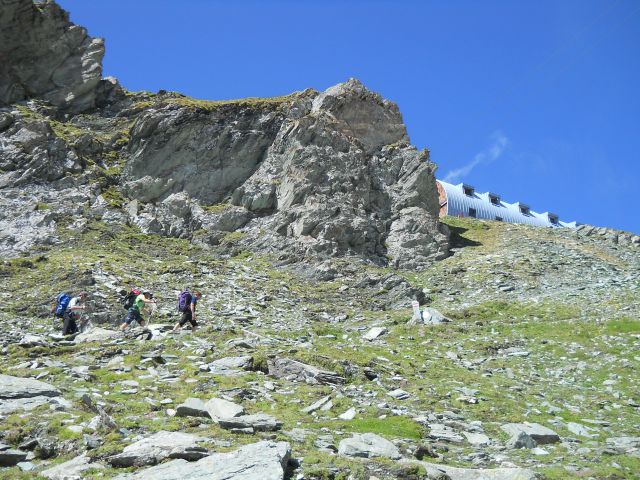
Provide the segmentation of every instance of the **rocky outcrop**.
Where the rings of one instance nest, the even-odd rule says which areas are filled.
[[[0,144],[2,148],[0,158],[0,188],[25,185],[29,183],[46,181],[50,182],[61,178],[67,173],[79,173],[82,169],[82,162],[73,149],[64,141],[55,134],[49,122],[41,118],[30,118],[26,115],[35,115],[25,108],[23,113],[17,109],[12,111],[0,111]]]
[[[31,0],[1,0],[0,5],[0,105],[35,97],[43,99],[65,110],[75,112],[82,111],[94,106],[96,91],[101,79],[104,44],[102,39],[89,37],[85,29],[70,22],[67,13],[54,2],[50,1],[35,3]]]
[[[219,105],[172,101],[160,103],[143,114],[133,127],[130,148],[131,157],[126,168],[126,193],[141,202],[155,205],[135,212],[134,221],[146,230],[165,234],[173,229],[183,235],[186,228],[205,230],[204,238],[211,243],[220,243],[232,230],[241,232],[242,243],[282,254],[329,256],[355,254],[375,261],[408,268],[423,266],[447,255],[447,234],[440,229],[437,218],[438,204],[432,165],[426,152],[420,152],[410,145],[397,106],[368,90],[358,80],[353,79],[322,92],[306,91],[280,99]],[[214,209],[200,208],[198,204],[217,204]]]

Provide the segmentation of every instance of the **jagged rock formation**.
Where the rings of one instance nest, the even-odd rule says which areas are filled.
[[[127,195],[143,202],[157,202],[162,206],[149,217],[138,222],[145,230],[170,233],[180,218],[197,218],[192,227],[203,228],[208,241],[217,244],[226,233],[240,229],[247,235],[246,243],[272,251],[290,249],[305,254],[316,253],[331,254],[355,253],[379,262],[387,255],[397,267],[417,267],[447,255],[447,236],[438,229],[437,214],[438,207],[433,172],[435,168],[425,152],[419,152],[409,144],[406,131],[396,105],[369,91],[358,80],[353,79],[322,92],[306,91],[276,102],[263,102],[256,105],[233,105],[209,110],[171,104],[148,109],[136,122],[132,130],[130,146],[131,157],[125,170]],[[190,198],[205,204],[228,202],[219,213],[205,216],[191,206]]]
[[[127,94],[114,79],[100,80],[103,41],[88,37],[84,29],[69,23],[67,14],[54,3],[33,4],[28,0],[5,0],[0,22],[0,54],[4,60],[0,69],[0,188],[4,188],[12,215],[1,215],[3,230],[0,251],[12,256],[38,243],[56,243],[50,234],[65,214],[91,203],[93,215],[115,226],[133,222],[144,232],[192,239],[200,244],[226,244],[279,255],[282,260],[297,262],[306,256],[321,258],[354,254],[377,264],[420,269],[448,254],[448,232],[439,225],[437,191],[428,153],[411,146],[397,105],[364,88],[355,78],[320,93],[311,89],[285,97],[224,102],[195,101],[174,93]],[[37,192],[36,207],[43,198],[54,198],[46,213],[33,215],[34,203],[24,206],[24,191]],[[95,106],[91,112],[64,118],[63,112],[79,112]],[[27,98],[39,100],[1,108],[5,104]],[[46,226],[47,234],[40,240],[37,230]]]
[[[52,1],[35,3],[30,0],[1,0],[0,5],[0,106],[29,98],[41,98],[65,110],[76,112],[91,108],[95,102],[96,89],[101,80],[104,43],[102,39],[89,37],[85,28],[69,23],[68,14]]]

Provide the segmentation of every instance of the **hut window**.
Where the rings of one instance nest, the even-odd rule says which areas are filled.
[[[463,185],[463,191],[465,195],[469,196],[473,196],[474,194],[474,189],[472,186],[468,185]]]
[[[530,214],[530,210],[528,206],[526,205],[520,204],[522,205],[519,205],[520,212],[524,215],[528,215]]]
[[[492,194],[490,194],[489,197],[491,203],[495,205],[499,205],[500,204],[500,200],[499,196]]]
[[[552,224],[558,224],[558,220],[559,220],[557,215],[553,214],[549,214],[548,216],[549,220]]]
[[[475,208],[469,208],[469,217],[471,217],[476,218],[477,214],[477,212]]]
[[[503,221],[503,218],[499,216],[496,216],[495,219],[497,221]]]

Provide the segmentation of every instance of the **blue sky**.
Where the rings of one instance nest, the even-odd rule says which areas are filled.
[[[563,219],[640,232],[640,2],[635,0],[437,1],[319,1],[111,0],[107,1],[59,0],[73,21],[87,27],[91,35],[106,37],[105,75],[115,76],[130,90],[175,90],[197,98],[214,99],[281,95],[311,87],[321,90],[354,76],[368,87],[399,104],[413,145],[431,150],[431,159],[439,165],[438,177],[474,185],[478,191],[498,192],[505,201],[528,203],[534,211],[553,211]]]

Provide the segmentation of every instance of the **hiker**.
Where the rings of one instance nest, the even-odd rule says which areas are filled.
[[[146,291],[143,293],[138,295],[135,299],[132,306],[128,309],[128,313],[120,327],[121,330],[126,330],[128,327],[134,320],[137,321],[140,326],[144,326],[144,321],[142,317],[142,311],[146,304],[151,303],[156,303],[151,292]]]
[[[81,315],[80,310],[86,310],[85,301],[88,296],[87,292],[82,291],[70,300],[64,312],[63,319],[64,320],[62,334],[67,335],[73,334],[79,331],[76,321],[80,319]]]
[[[198,325],[196,319],[196,306],[198,301],[202,295],[199,291],[194,292],[193,295],[187,291],[184,291],[179,294],[178,301],[178,309],[182,314],[181,320],[174,326],[173,331],[177,331],[181,328],[188,322],[190,322],[192,327],[192,332],[196,331]]]

